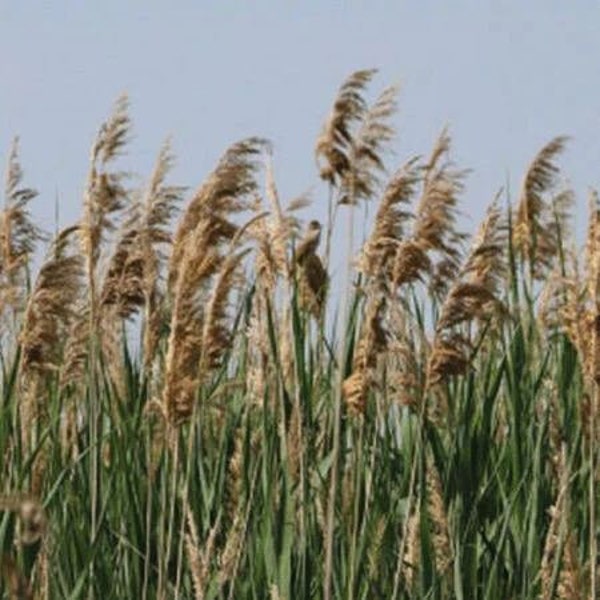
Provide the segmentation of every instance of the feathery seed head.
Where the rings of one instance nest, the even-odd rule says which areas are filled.
[[[377,71],[375,69],[356,71],[345,80],[340,88],[329,116],[323,127],[317,142],[315,152],[317,160],[321,162],[320,175],[322,179],[332,184],[336,184],[350,169],[349,149],[352,143],[354,125],[362,119],[367,107],[363,94],[367,86]]]

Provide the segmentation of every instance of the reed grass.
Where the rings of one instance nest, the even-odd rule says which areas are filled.
[[[392,87],[372,95],[376,70],[354,72],[342,84],[316,143],[319,172],[331,200],[325,225],[316,220],[304,196],[285,203],[279,197],[271,145],[259,137],[234,143],[188,199],[185,188],[169,181],[174,156],[166,142],[143,189],[130,189],[124,164],[131,128],[128,100],[121,96],[93,142],[81,221],[58,232],[40,266],[32,258],[47,238],[29,216],[36,192],[25,185],[16,142],[10,154],[0,224],[0,386],[0,572],[3,598],[389,599],[448,598],[493,600],[597,597],[598,389],[600,382],[600,209],[596,193],[591,194],[588,234],[581,254],[568,226],[574,199],[558,166],[567,138],[555,137],[524,168],[523,183],[513,206],[510,189],[497,194],[473,239],[459,229],[459,208],[469,172],[453,164],[450,132],[443,130],[430,151],[390,165],[397,91]],[[348,218],[345,281],[331,283],[332,237],[341,216]],[[376,206],[363,240],[355,237],[357,208],[368,201]]]

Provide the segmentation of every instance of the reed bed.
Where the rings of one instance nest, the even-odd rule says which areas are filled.
[[[16,141],[10,154],[0,224],[1,413],[0,418],[0,573],[4,598],[387,599],[592,599],[598,596],[598,387],[600,383],[600,201],[590,193],[588,235],[580,252],[568,226],[574,199],[558,166],[568,138],[552,138],[525,166],[520,190],[491,191],[488,214],[472,237],[460,230],[460,203],[469,172],[453,163],[451,135],[444,129],[429,151],[391,165],[397,92],[393,87],[374,94],[375,70],[353,72],[340,86],[315,145],[320,177],[329,199],[326,222],[318,222],[306,196],[284,201],[278,192],[270,142],[257,137],[232,144],[195,192],[169,181],[174,155],[166,142],[144,187],[132,190],[123,165],[131,128],[128,98],[120,97],[92,144],[81,219],[50,238],[34,224],[29,211],[37,193],[25,184]],[[346,226],[345,272],[335,286],[331,279],[335,230]],[[373,206],[361,240],[357,220],[367,202]],[[40,267],[32,257],[43,246],[47,250]]]

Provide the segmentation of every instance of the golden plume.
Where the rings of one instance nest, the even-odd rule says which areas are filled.
[[[26,307],[23,326],[20,337],[22,352],[20,371],[20,379],[23,396],[21,407],[21,420],[24,442],[35,432],[37,422],[43,413],[47,378],[55,373],[61,364],[63,344],[67,331],[75,316],[75,307],[72,300],[80,294],[83,272],[82,257],[72,249],[72,235],[78,231],[78,227],[71,227],[59,232],[47,257],[42,265]]]
[[[578,599],[585,596],[582,581],[582,570],[578,562],[576,541],[569,526],[571,506],[570,497],[570,476],[565,444],[562,443],[558,457],[558,488],[556,492],[555,500],[548,510],[550,521],[545,540],[539,573],[541,584],[540,600],[547,600],[557,598],[564,600]]]
[[[228,304],[230,292],[236,288],[238,269],[242,260],[249,250],[231,253],[224,260],[204,308],[202,337],[201,342],[201,354],[199,368],[201,381],[204,375],[220,366],[221,359],[231,342],[231,335],[228,311]]]
[[[111,230],[115,227],[110,215],[126,206],[127,192],[123,185],[124,173],[111,170],[111,164],[121,153],[127,141],[130,127],[130,121],[128,113],[128,99],[125,94],[118,99],[108,120],[102,124],[92,147],[89,170],[84,199],[84,213],[81,225],[81,237],[83,252],[85,257],[92,315],[96,313],[96,270],[100,256],[101,246],[106,232]]]
[[[505,249],[506,230],[495,202],[490,208],[473,241],[471,249],[445,298],[437,321],[432,351],[428,365],[427,377],[428,387],[435,385],[451,376],[465,373],[469,362],[468,355],[472,347],[469,337],[456,330],[457,326],[477,320],[485,320],[504,313],[504,307],[499,297],[500,291],[500,278],[505,269]]]
[[[90,313],[87,298],[83,298],[81,292],[73,303],[75,310],[75,314],[70,325],[67,330],[63,361],[60,367],[59,386],[61,392],[65,392],[70,388],[74,388],[85,380],[88,357],[88,347],[90,335]]]
[[[226,151],[216,168],[196,192],[179,223],[173,241],[173,250],[170,258],[168,279],[169,289],[173,292],[177,287],[179,269],[189,240],[201,222],[208,220],[212,223],[209,242],[218,244],[232,239],[237,231],[237,226],[228,220],[227,216],[249,209],[257,189],[254,174],[258,166],[256,157],[268,147],[266,140],[258,138],[248,138],[233,145]]]
[[[353,360],[352,372],[343,382],[342,389],[348,412],[354,416],[364,415],[370,390],[376,386],[376,371],[379,357],[388,347],[388,335],[383,325],[383,321],[386,305],[385,295],[372,293],[368,297],[364,322],[361,328],[361,332]]]
[[[196,194],[183,216],[175,238],[169,273],[173,303],[166,361],[166,371],[163,403],[171,424],[178,425],[191,417],[198,387],[219,361],[229,342],[226,320],[227,299],[236,281],[235,273],[244,254],[235,251],[244,230],[228,220],[230,215],[250,206],[250,200],[257,190],[254,174],[257,165],[254,159],[264,145],[264,141],[253,138],[236,144],[227,151],[215,170]]]
[[[416,160],[412,159],[398,170],[391,178],[383,192],[382,198],[375,217],[373,230],[362,251],[359,261],[359,270],[369,277],[384,277],[388,279],[407,279],[405,271],[409,265],[402,265],[402,258],[397,266],[398,273],[394,274],[395,266],[394,259],[402,243],[405,233],[405,223],[413,216],[406,207],[412,199],[418,179]],[[398,254],[404,259],[403,253]]]
[[[256,279],[266,294],[271,295],[275,288],[278,279],[282,276],[288,279],[292,273],[293,269],[288,260],[288,250],[290,239],[299,226],[298,220],[293,213],[309,205],[310,201],[306,194],[300,196],[292,200],[284,210],[281,204],[273,172],[273,167],[269,149],[269,154],[266,163],[265,173],[266,177],[265,186],[265,193],[270,211],[266,218],[261,218],[250,230],[252,237],[257,241],[256,264]],[[262,207],[262,203],[256,207],[257,211]]]
[[[549,202],[546,196],[552,193],[558,182],[559,170],[555,163],[556,158],[562,153],[568,138],[564,136],[560,136],[553,139],[540,150],[528,168],[524,178],[516,212],[516,216],[513,228],[513,245],[518,255],[529,263],[530,273],[533,278],[541,278],[551,263],[558,250],[556,231],[556,222]]]
[[[349,167],[342,176],[339,204],[351,204],[363,199],[369,199],[375,194],[380,182],[378,173],[385,171],[383,156],[385,145],[393,139],[394,129],[388,123],[389,119],[396,111],[396,88],[390,87],[385,90],[374,103],[364,114],[357,130],[351,141],[348,157]]]
[[[353,141],[353,128],[356,123],[361,121],[367,109],[367,104],[363,96],[366,87],[376,73],[374,69],[355,71],[344,81],[339,90],[330,114],[323,127],[316,144],[315,154],[320,163],[320,176],[324,180],[334,184],[343,178],[350,168],[349,152]]]
[[[164,293],[160,286],[161,274],[166,258],[165,248],[171,244],[171,235],[168,226],[182,197],[185,188],[166,184],[166,178],[173,165],[173,157],[168,140],[160,150],[156,163],[146,188],[139,194],[130,211],[108,265],[107,273],[104,278],[101,299],[106,316],[115,313],[121,318],[128,318],[141,307],[144,307],[144,363],[148,369],[154,355],[162,320],[162,300]]]
[[[438,297],[442,296],[458,271],[462,252],[461,247],[465,238],[464,234],[457,232],[455,228],[456,224],[458,195],[463,191],[463,181],[468,171],[455,169],[448,157],[450,151],[451,139],[445,128],[436,141],[428,162],[424,167],[423,186],[420,198],[417,204],[413,232],[413,240],[416,248],[423,252],[435,252],[440,258],[433,266],[430,287],[432,293]]]
[[[3,209],[0,215],[0,316],[8,309],[12,309],[14,313],[23,310],[28,286],[28,262],[35,249],[37,242],[45,239],[44,233],[32,222],[28,209],[29,204],[38,194],[36,190],[22,186],[23,173],[19,159],[18,138],[14,138],[10,153],[6,172],[5,185],[5,200]]]

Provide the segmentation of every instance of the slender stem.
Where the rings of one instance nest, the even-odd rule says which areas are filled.
[[[170,452],[165,452],[165,468],[161,470],[160,506],[159,511],[160,517],[160,521],[157,557],[158,572],[157,591],[157,598],[161,599],[165,595],[163,591],[163,583],[165,575],[166,563],[165,552],[166,544],[165,540],[168,526],[168,514],[167,510],[168,494],[169,474],[176,469],[169,469],[169,462],[171,458]]]
[[[177,475],[179,468],[180,438],[180,433],[177,429],[169,432],[169,435],[173,435],[175,438],[172,444],[174,446],[172,450],[172,483],[169,512],[169,517],[167,529],[166,547],[166,551],[163,569],[163,574],[167,572],[171,556],[171,550],[175,526],[175,509],[177,497]],[[159,598],[166,598],[166,581],[163,581],[160,589],[159,587]]]
[[[89,357],[89,394],[88,398],[89,406],[90,458],[90,546],[94,545],[97,535],[97,519],[99,496],[99,472],[100,464],[99,454],[101,450],[99,426],[99,421],[101,414],[99,407],[99,395],[96,368],[98,353],[96,333],[94,327],[94,310],[91,310],[90,318]],[[90,584],[88,598],[94,599],[95,561],[95,553],[93,553],[90,562]]]
[[[349,567],[350,569],[347,588],[347,594],[348,600],[354,600],[355,596],[356,559],[358,542],[358,536],[359,528],[365,520],[363,515],[363,520],[360,524],[360,515],[365,513],[361,509],[361,495],[359,490],[363,473],[364,464],[358,463],[359,468],[355,470],[354,476],[353,497],[353,516]],[[363,457],[364,441],[364,432],[365,426],[364,419],[362,419],[359,427],[358,436],[358,442],[356,448],[356,453],[358,457]],[[365,510],[367,505],[365,502]]]
[[[326,271],[329,271],[331,248],[331,244],[337,209],[337,205],[334,202],[334,186],[330,183],[328,191],[328,217],[326,237],[325,257],[324,264]]]
[[[186,455],[183,458],[186,462],[184,486],[182,497],[186,503],[189,502],[189,483],[191,476],[191,472],[193,452],[193,443],[195,440],[197,419],[195,418],[196,410],[194,411],[188,433],[188,439]],[[185,535],[186,511],[184,506],[181,512],[181,522],[179,530],[177,554],[177,561],[175,585],[174,598],[179,598],[179,590],[181,583],[183,568],[183,547]]]
[[[300,392],[300,384],[296,369],[294,369],[295,390],[294,399],[297,416],[297,423],[295,423],[298,429],[296,432],[290,432],[294,437],[297,433],[297,441],[298,447],[294,450],[298,453],[299,484],[301,503],[301,509],[299,513],[300,544],[302,551],[302,555],[304,560],[306,545],[306,523],[305,519],[306,501],[307,497],[306,493],[307,489],[306,483],[305,446],[305,434],[303,425],[304,417]],[[297,346],[295,343],[294,346],[295,364],[298,365]],[[290,424],[294,425],[293,420]]]
[[[231,578],[231,584],[229,589],[228,600],[234,600],[235,584],[241,560],[243,546],[247,535],[249,521],[254,501],[254,496],[260,471],[259,465],[257,465],[251,481],[251,485],[250,492],[244,514],[243,533],[242,538],[239,543],[239,546],[236,552],[235,561],[233,571]]]
[[[152,515],[153,479],[148,472],[147,477],[146,504],[145,535],[146,539],[145,544],[144,569],[143,575],[142,600],[147,600],[148,594],[149,577],[151,561],[150,559],[152,522]],[[149,468],[151,468],[152,454],[151,448],[152,446],[151,434],[148,432],[146,436],[146,462]]]
[[[331,600],[331,583],[333,567],[333,549],[335,522],[335,509],[337,493],[341,429],[342,397],[342,386],[345,374],[345,367],[348,344],[348,336],[344,334],[339,345],[338,368],[334,393],[335,401],[334,408],[333,441],[331,475],[327,511],[325,550],[325,569],[323,591],[325,600]],[[349,312],[349,299],[352,274],[352,262],[354,239],[354,203],[350,203],[348,221],[348,258],[345,289],[343,296],[342,309],[340,313],[340,324],[339,331],[342,332]]]
[[[590,598],[596,598],[597,584],[597,558],[598,554],[596,530],[596,495],[595,491],[596,485],[596,469],[595,444],[598,398],[598,384],[594,381],[593,386],[592,399],[590,445],[590,468],[589,493],[590,545]],[[597,345],[597,333],[594,337]]]
[[[417,475],[418,467],[421,459],[424,442],[424,427],[427,403],[427,396],[425,395],[423,399],[421,408],[418,419],[418,430],[411,468],[409,486],[406,504],[406,512],[402,532],[402,536],[398,551],[396,571],[394,577],[393,590],[391,599],[395,600],[398,596],[400,585],[402,578],[402,569],[412,507],[416,489]]]

